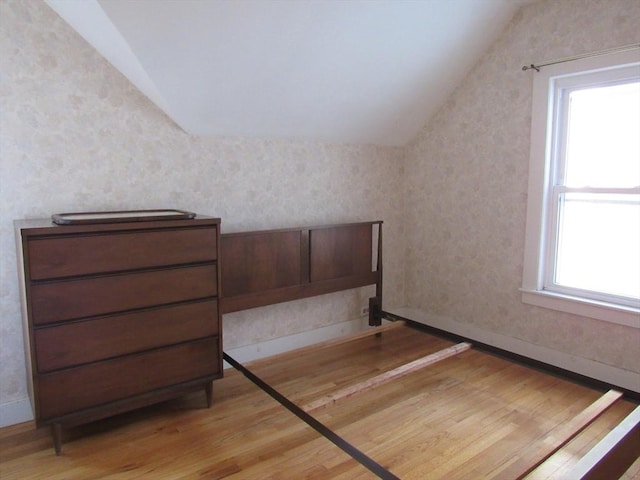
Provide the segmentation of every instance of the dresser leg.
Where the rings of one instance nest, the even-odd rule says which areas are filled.
[[[210,382],[205,385],[205,390],[207,403],[207,407],[209,408],[212,406],[213,396],[212,398],[213,388],[213,382]]]
[[[58,456],[61,454],[62,446],[62,427],[60,423],[53,423],[51,426],[51,432],[53,439],[54,447],[56,455]]]

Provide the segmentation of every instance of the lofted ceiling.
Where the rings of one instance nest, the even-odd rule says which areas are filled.
[[[203,136],[234,136],[309,140],[322,142],[402,146],[411,141],[498,36],[519,8],[533,0],[83,0],[46,0],[47,4],[188,134]]]

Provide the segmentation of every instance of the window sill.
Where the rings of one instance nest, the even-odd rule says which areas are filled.
[[[640,310],[632,307],[627,307],[601,302],[600,302],[544,291],[521,289],[522,293],[522,301],[528,304],[605,321],[617,324],[640,329]]]

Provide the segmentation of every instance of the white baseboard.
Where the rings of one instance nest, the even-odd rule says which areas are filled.
[[[640,392],[640,373],[623,369],[526,342],[518,339],[487,331],[471,325],[462,323],[451,319],[431,315],[419,310],[404,307],[395,309],[391,312],[402,317],[492,346],[591,378],[635,392]]]
[[[244,363],[313,344],[364,330],[368,324],[368,317],[363,317],[358,319],[343,322],[311,330],[250,345],[228,349],[225,348],[225,352],[240,363]],[[230,368],[231,366],[225,362],[225,368]]]
[[[31,405],[29,398],[25,398],[16,401],[0,404],[0,428],[7,426],[25,422],[35,419],[34,418]]]

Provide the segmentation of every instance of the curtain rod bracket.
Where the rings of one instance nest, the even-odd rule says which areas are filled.
[[[526,66],[526,65],[522,67],[522,70],[525,71],[530,69],[534,69],[538,72],[540,72],[540,67],[537,66],[533,64],[528,65],[530,66]]]

